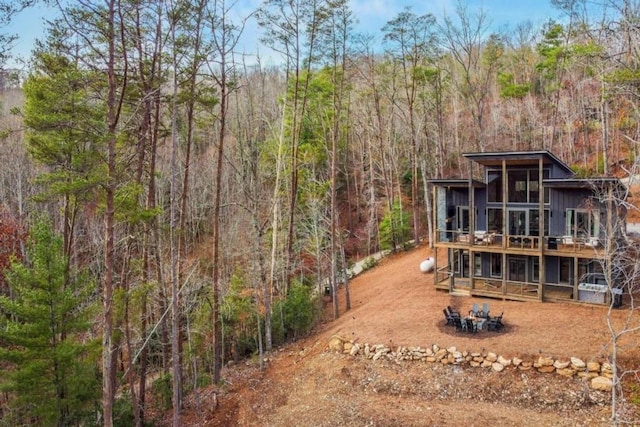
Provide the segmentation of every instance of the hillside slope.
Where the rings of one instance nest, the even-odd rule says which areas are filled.
[[[527,303],[453,296],[433,290],[432,275],[419,272],[419,263],[430,254],[425,247],[390,257],[352,281],[352,309],[336,321],[326,322],[314,335],[271,354],[267,370],[260,372],[252,362],[224,370],[225,386],[190,396],[185,414],[184,425],[217,426],[237,425],[250,426],[347,426],[504,425],[567,426],[608,424],[609,410],[607,393],[591,391],[580,378],[567,379],[557,375],[509,370],[499,373],[484,369],[416,362],[394,363],[386,361],[373,361],[327,351],[327,343],[332,335],[337,334],[361,343],[413,346],[436,345],[486,353],[490,351],[508,357],[532,358],[543,355],[559,358],[574,356],[587,360],[603,360],[607,352],[606,310],[600,307],[545,303]],[[505,330],[499,333],[485,331],[474,335],[458,333],[444,325],[442,308],[450,304],[464,313],[474,303],[488,302],[493,314],[504,312]],[[613,312],[616,323],[630,313],[627,309]],[[635,344],[627,355],[638,355]],[[631,342],[638,343],[637,335]]]

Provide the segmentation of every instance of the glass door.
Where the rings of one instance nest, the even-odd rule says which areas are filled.
[[[526,258],[522,257],[515,257],[511,256],[509,259],[509,281],[526,282]]]

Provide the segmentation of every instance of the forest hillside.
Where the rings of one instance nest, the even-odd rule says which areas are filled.
[[[428,179],[473,174],[462,153],[513,150],[549,150],[582,177],[637,177],[640,118],[639,7],[635,1],[554,2],[558,12],[539,28],[526,21],[503,29],[493,27],[487,11],[460,0],[452,14],[444,17],[404,10],[373,34],[355,34],[356,16],[347,0],[266,0],[248,13],[239,3],[221,1],[85,0],[55,3],[59,13],[52,19],[22,70],[0,68],[0,369],[0,425],[145,425],[157,400],[174,407],[172,425],[180,425],[184,400],[203,388],[224,383],[223,366],[255,356],[261,369],[275,349],[307,335],[327,313],[321,298],[329,298],[328,317],[344,318],[353,305],[347,273],[350,264],[385,249],[394,252],[425,243],[431,227]],[[21,9],[51,2],[0,0],[0,23],[10,22]],[[255,52],[239,52],[238,42],[249,21],[263,31]],[[12,35],[0,34],[0,60],[11,54]],[[268,49],[280,60],[265,67],[259,50]]]

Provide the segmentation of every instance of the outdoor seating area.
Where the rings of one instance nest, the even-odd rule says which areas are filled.
[[[481,309],[478,303],[474,303],[467,315],[463,317],[461,313],[450,306],[446,307],[443,312],[447,326],[451,326],[455,327],[457,332],[476,333],[480,331],[501,331],[504,327],[502,321],[504,313],[493,317],[489,315],[490,311],[489,304],[483,303]]]

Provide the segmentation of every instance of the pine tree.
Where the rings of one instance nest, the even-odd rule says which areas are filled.
[[[11,410],[7,422],[14,425],[32,424],[58,426],[80,424],[82,419],[89,416],[99,399],[99,378],[95,370],[100,343],[90,338],[90,322],[93,303],[91,296],[95,286],[85,275],[69,273],[62,247],[62,239],[54,233],[46,221],[39,221],[33,227],[28,241],[27,256],[24,262],[13,262],[6,276],[14,297],[0,296],[0,360],[3,364],[3,374],[0,378],[0,390],[9,392]]]

